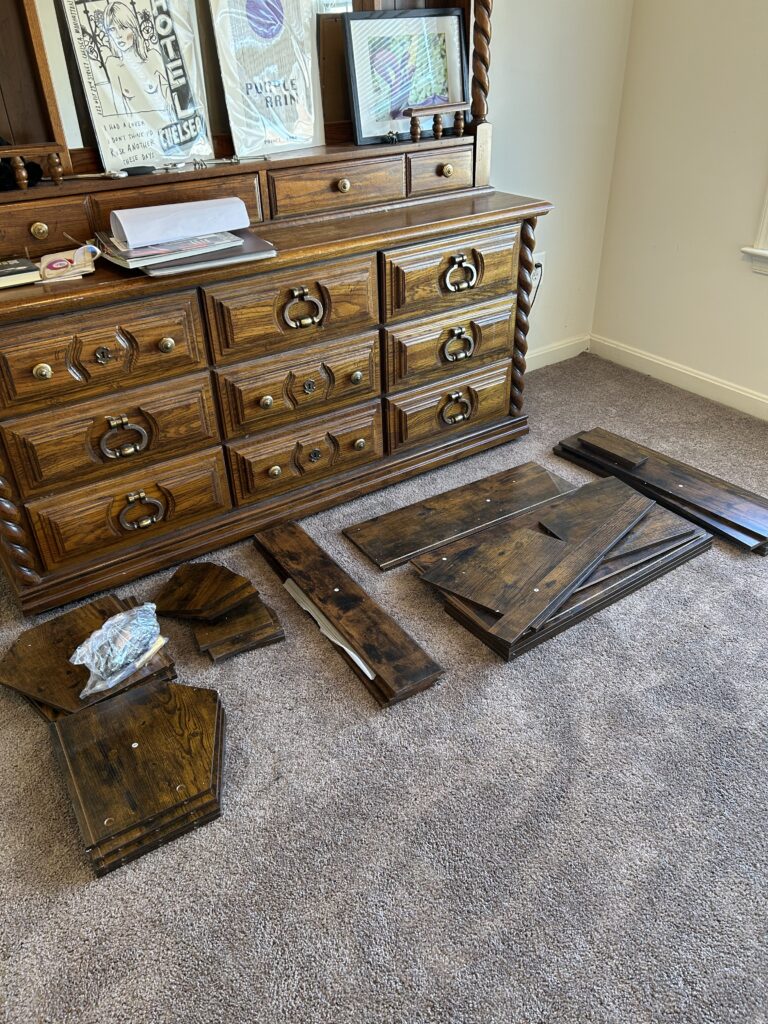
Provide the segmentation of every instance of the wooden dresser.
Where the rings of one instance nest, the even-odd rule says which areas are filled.
[[[0,558],[24,611],[35,612],[108,588],[240,539],[281,520],[300,517],[520,436],[529,428],[522,408],[535,220],[551,208],[544,202],[495,192],[487,182],[490,126],[475,110],[474,134],[391,146],[322,148],[276,160],[114,181],[69,182],[6,195],[0,207],[0,255],[52,252],[107,226],[111,209],[228,195],[244,198],[255,230],[276,245],[278,258],[159,280],[104,265],[81,282],[10,289],[0,294]]]

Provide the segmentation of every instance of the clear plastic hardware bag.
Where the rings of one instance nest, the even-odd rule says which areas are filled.
[[[74,651],[69,660],[72,664],[85,666],[91,672],[88,681],[80,696],[81,700],[92,694],[114,687],[143,666],[167,642],[167,638],[161,636],[155,605],[150,602],[118,614],[110,618]]]

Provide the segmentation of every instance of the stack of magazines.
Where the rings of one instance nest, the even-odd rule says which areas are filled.
[[[105,259],[126,269],[139,269],[153,277],[166,276],[223,265],[268,258],[277,255],[273,244],[250,233],[248,214],[241,199],[228,199],[176,204],[165,206],[114,211],[110,219],[110,231],[96,232],[96,243]]]

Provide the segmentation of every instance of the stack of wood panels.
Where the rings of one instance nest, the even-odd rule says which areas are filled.
[[[224,712],[217,692],[158,680],[135,687],[108,700],[51,724],[55,747],[85,846],[97,876],[104,874],[220,816],[224,735]]]
[[[744,548],[762,555],[768,555],[768,499],[720,479],[654,450],[600,428],[596,428],[564,439],[554,449],[555,453],[599,475],[616,477],[688,520]]]
[[[256,590],[248,579],[220,565],[205,562],[186,564],[180,567],[161,589],[155,600],[159,614],[193,620],[193,631],[199,650],[207,653],[216,664],[237,654],[252,650],[283,640],[285,635],[276,615],[261,599]]]
[[[139,604],[135,598],[120,599],[112,595],[105,595],[71,611],[24,631],[0,659],[0,683],[24,695],[39,714],[48,721],[54,721],[101,702],[140,683],[158,680],[170,681],[176,677],[174,662],[165,649],[160,650],[141,668],[116,686],[81,699],[80,695],[90,675],[84,666],[70,664],[69,659],[79,645],[110,618]]]

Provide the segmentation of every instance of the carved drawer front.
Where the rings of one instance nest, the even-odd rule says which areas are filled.
[[[422,313],[432,313],[516,292],[519,254],[519,225],[454,237],[383,253],[385,295],[384,318],[389,321]]]
[[[270,172],[268,178],[273,216],[279,217],[328,212],[406,198],[405,170],[402,156],[389,156],[371,160],[361,160],[307,167],[303,166]]]
[[[241,505],[264,500],[381,458],[383,454],[382,419],[380,402],[376,401],[346,412],[313,420],[285,431],[271,433],[227,447],[237,504]]]
[[[368,399],[380,393],[379,342],[377,333],[365,337],[331,345],[318,346],[302,352],[252,361],[245,366],[217,373],[217,382],[222,410],[225,435],[230,438],[320,414],[340,406]]]
[[[0,427],[22,495],[28,496],[94,479],[112,478],[129,469],[208,447],[220,440],[210,382],[206,373],[184,378],[170,386],[162,384],[129,391],[117,391],[114,395],[59,410],[55,415],[47,411],[8,421]]]
[[[190,372],[206,364],[202,325],[195,292],[187,292],[142,303],[134,302],[25,324],[9,325],[0,331],[0,404],[6,407],[49,407],[52,402],[88,397],[111,390]]]
[[[388,436],[390,451],[424,442],[443,434],[459,433],[489,421],[500,419],[509,415],[512,360],[504,360],[487,368],[457,376],[438,385],[432,384],[386,399]]]
[[[372,254],[341,261],[255,276],[247,281],[205,288],[205,299],[215,356],[217,362],[233,362],[251,355],[266,355],[276,351],[296,348],[325,337],[337,338],[341,334],[376,325],[378,321],[377,279],[375,260]]]
[[[76,243],[64,236],[68,235],[81,243],[91,234],[83,197],[72,197],[47,201],[21,202],[5,206],[0,224],[0,255],[23,256],[28,249],[30,256],[43,255],[76,248]]]
[[[92,193],[90,197],[91,218],[94,230],[109,230],[110,213],[114,210],[217,199],[225,195],[242,199],[246,206],[252,223],[259,223],[262,219],[257,175],[235,175],[224,179],[202,181],[176,182],[165,185],[158,184],[156,177],[151,188],[126,188]]]
[[[451,314],[394,327],[385,332],[385,347],[387,363],[387,389],[393,390],[426,380],[445,377],[449,373],[467,371],[478,364],[498,359],[505,355],[511,355],[514,344],[515,310],[515,298],[456,311]]]
[[[408,195],[419,195],[451,191],[472,187],[474,182],[474,161],[473,148],[469,146],[465,148],[411,154],[407,156],[408,172]]]
[[[44,563],[50,569],[81,559],[102,558],[108,550],[149,542],[205,518],[222,514],[231,508],[231,504],[222,451],[215,449],[122,475],[116,479],[92,484],[66,493],[34,500],[26,506]]]

